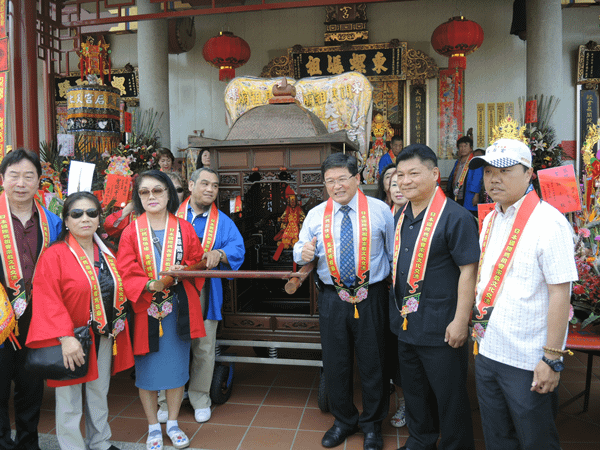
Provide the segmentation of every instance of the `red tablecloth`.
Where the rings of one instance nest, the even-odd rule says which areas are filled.
[[[569,329],[566,347],[572,350],[593,351],[600,351],[600,334],[596,333],[597,327],[588,327],[582,331],[580,328],[580,324],[574,325],[569,324]]]

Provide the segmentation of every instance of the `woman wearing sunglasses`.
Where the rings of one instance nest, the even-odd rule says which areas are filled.
[[[161,450],[163,446],[162,430],[157,418],[157,390],[165,390],[169,413],[166,430],[174,448],[183,448],[189,446],[189,439],[179,427],[177,421],[185,384],[189,378],[189,360],[191,339],[205,336],[199,293],[205,279],[187,279],[167,289],[160,279],[159,272],[171,269],[178,270],[201,261],[203,251],[194,229],[187,221],[179,219],[174,215],[179,205],[176,190],[168,175],[160,171],[152,170],[140,174],[135,183],[133,194],[134,208],[138,218],[123,231],[119,245],[118,267],[123,277],[126,295],[132,303],[134,314],[134,345],[136,376],[136,384],[149,425],[149,432],[146,446],[148,450]]]
[[[56,242],[43,252],[39,260],[33,280],[33,315],[27,341],[27,347],[38,348],[61,344],[65,367],[72,369],[84,363],[84,356],[90,360],[87,376],[73,380],[65,381],[48,380],[48,386],[55,387],[56,407],[56,433],[61,450],[107,449],[114,450],[118,449],[109,443],[111,432],[108,422],[107,396],[112,368],[112,374],[131,367],[134,361],[127,320],[126,298],[117,268],[116,259],[96,233],[100,225],[101,204],[95,196],[87,192],[80,192],[69,195],[64,203],[62,230]],[[74,328],[90,324],[92,331],[92,343],[88,355],[84,355],[81,345],[74,335]],[[80,429],[80,423],[83,411],[83,393],[85,389],[85,440]]]

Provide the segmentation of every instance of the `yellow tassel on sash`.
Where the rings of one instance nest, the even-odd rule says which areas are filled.
[[[473,353],[474,355],[478,355],[478,345],[477,341],[474,341],[473,349]]]
[[[15,336],[19,336],[19,333],[18,320],[15,320],[14,334]]]
[[[113,345],[112,352],[113,356],[116,356],[117,354],[117,346],[116,337],[114,337],[113,340]]]
[[[354,305],[354,317],[355,319],[359,319],[359,314],[358,312],[356,302]]]
[[[162,337],[164,333],[163,332],[162,323],[162,319],[163,318],[159,319],[159,337]]]
[[[407,318],[405,315],[402,327],[405,332],[407,329]]]

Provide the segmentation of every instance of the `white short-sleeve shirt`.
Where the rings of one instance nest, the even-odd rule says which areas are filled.
[[[480,344],[479,352],[490,359],[525,370],[534,370],[542,357],[547,335],[547,317],[549,305],[548,285],[574,281],[578,279],[574,255],[573,229],[563,215],[556,209],[547,203],[542,201],[531,214],[514,254],[512,263],[506,275],[501,290],[496,299],[493,311],[483,339]],[[516,213],[523,201],[524,197],[503,213],[496,205],[496,217],[488,243],[481,269],[481,279],[477,285],[477,304],[480,299],[483,291],[489,280],[494,266],[503,250],[512,228]],[[490,219],[491,213],[486,219],[483,226],[484,231]]]

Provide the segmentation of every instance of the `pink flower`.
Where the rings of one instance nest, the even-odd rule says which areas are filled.
[[[591,237],[590,236],[591,233],[589,229],[585,228],[580,228],[579,231],[579,235],[580,235],[585,238]]]

